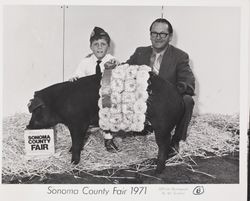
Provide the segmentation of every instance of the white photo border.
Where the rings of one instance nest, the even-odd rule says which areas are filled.
[[[137,186],[148,186],[147,195],[138,197],[129,195],[125,196],[93,196],[85,197],[81,195],[48,195],[48,185],[44,184],[40,185],[7,185],[1,184],[0,191],[1,199],[6,200],[60,200],[93,200],[107,199],[111,201],[114,200],[159,200],[157,201],[166,200],[186,200],[190,201],[194,200],[215,201],[225,200],[230,201],[243,201],[247,200],[247,151],[248,153],[247,144],[248,140],[247,135],[249,116],[249,102],[248,98],[249,86],[248,79],[249,71],[249,12],[250,8],[248,0],[219,0],[215,1],[205,0],[172,0],[162,1],[158,0],[152,1],[145,0],[141,1],[124,0],[120,1],[96,0],[87,0],[83,1],[79,0],[72,0],[64,1],[54,0],[34,1],[30,0],[24,1],[21,0],[11,1],[6,0],[1,3],[0,8],[0,31],[3,30],[3,14],[3,6],[6,5],[16,4],[21,5],[29,4],[62,5],[140,5],[185,6],[214,7],[239,7],[241,10],[240,51],[241,49],[240,58],[240,180],[239,184],[213,184],[199,185],[195,184],[175,185],[164,184],[144,185],[136,185]],[[182,195],[167,196],[162,192],[167,189],[176,189],[182,189],[186,192]],[[54,187],[61,188],[75,188],[80,189],[84,186],[88,186],[100,188],[104,185],[53,185]],[[202,186],[205,190],[205,194],[197,196],[192,193],[197,186]],[[3,33],[1,32],[1,39],[0,60],[3,67]],[[2,101],[3,81],[3,70],[1,67],[1,87],[0,95]],[[121,188],[129,188],[134,185],[118,185]],[[104,188],[111,189],[117,185],[107,185]],[[2,120],[2,106],[0,116]],[[0,139],[2,143],[2,135],[0,135]],[[2,123],[0,128],[2,131]]]

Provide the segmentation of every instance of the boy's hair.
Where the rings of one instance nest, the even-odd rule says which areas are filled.
[[[94,27],[94,28],[91,34],[90,39],[90,43],[91,45],[94,40],[102,39],[107,40],[105,41],[109,44],[107,45],[110,45],[110,37],[107,32],[105,32],[102,28],[98,27]]]

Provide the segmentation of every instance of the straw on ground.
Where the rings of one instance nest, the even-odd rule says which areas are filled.
[[[145,160],[156,157],[158,149],[153,134],[146,136],[132,136],[116,137],[115,140],[119,147],[123,151],[112,154],[106,151],[104,145],[103,138],[98,128],[92,128],[88,130],[91,134],[81,154],[81,161],[77,166],[70,164],[71,158],[69,151],[71,144],[70,134],[67,128],[61,124],[57,125],[55,129],[57,134],[56,145],[56,153],[48,158],[35,157],[31,158],[26,156],[24,150],[24,130],[30,118],[30,115],[21,113],[4,119],[3,124],[2,175],[22,177],[31,177],[35,175],[42,176],[46,174],[61,173],[72,173],[76,170],[88,172],[94,170],[100,170],[112,168],[119,168],[117,169],[127,168],[133,164],[137,164],[134,170],[142,172],[149,169],[155,168],[155,164],[146,164]],[[229,115],[214,115],[208,114],[206,115],[194,116],[190,124],[189,135],[186,141],[181,143],[180,148],[180,153],[166,162],[166,166],[171,166],[183,163],[191,165],[195,165],[195,161],[191,158],[195,156],[205,157],[218,156],[220,157],[226,154],[237,152],[239,151],[239,115],[227,116]]]

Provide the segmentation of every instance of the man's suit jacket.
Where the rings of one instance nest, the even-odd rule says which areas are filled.
[[[185,86],[184,94],[194,95],[195,83],[195,79],[191,69],[189,65],[189,58],[188,54],[181,50],[171,45],[169,45],[163,56],[162,61],[160,66],[159,75],[162,78],[170,82],[176,86],[180,85]],[[149,47],[141,47],[137,48],[133,55],[125,62],[131,65],[150,65],[150,58],[153,50],[151,46],[147,46]]]

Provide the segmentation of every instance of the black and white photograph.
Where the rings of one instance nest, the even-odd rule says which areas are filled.
[[[85,3],[21,3],[2,3],[2,115],[1,194],[10,200],[32,200],[43,195],[45,200],[56,200],[81,199],[90,200],[103,199],[150,200],[158,198],[158,200],[236,200],[243,201],[247,199],[247,158],[249,114],[249,39],[249,1],[220,1],[209,4],[207,0],[187,3],[176,0],[153,3]],[[27,192],[32,189],[37,193],[27,196]]]

